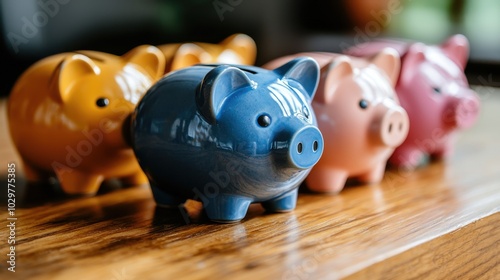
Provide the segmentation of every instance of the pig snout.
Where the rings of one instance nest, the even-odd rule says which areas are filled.
[[[479,101],[477,97],[473,96],[466,97],[454,97],[447,105],[444,112],[444,122],[447,127],[451,129],[455,128],[459,128],[459,129],[471,127],[477,119],[479,110]]]
[[[298,130],[291,136],[289,148],[288,153],[288,157],[291,165],[296,168],[303,169],[311,168],[317,163],[321,156],[323,151],[323,138],[321,133],[318,128],[311,125],[307,125]]]
[[[393,105],[392,108],[385,108],[378,113],[378,117],[376,117],[374,124],[374,132],[379,144],[386,146],[395,148],[404,142],[408,134],[409,128],[409,118],[405,110],[401,107]]]

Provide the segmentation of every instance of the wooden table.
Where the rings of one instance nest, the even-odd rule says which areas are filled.
[[[0,238],[0,279],[253,279],[500,279],[500,92],[491,88],[477,86],[483,105],[479,122],[461,135],[454,155],[449,161],[432,163],[413,172],[387,171],[383,183],[363,186],[348,186],[338,195],[321,195],[301,191],[296,210],[290,213],[268,214],[258,205],[252,205],[245,219],[237,224],[211,224],[200,212],[200,204],[191,201],[186,204],[186,211],[157,209],[147,185],[123,188],[112,182],[104,185],[96,197],[67,198],[50,186],[28,187],[21,181],[17,185],[15,218],[16,261],[15,274],[7,270],[9,225],[6,203],[7,166],[9,162],[19,162],[8,136],[5,118],[5,101],[1,102],[0,176],[3,183]],[[24,178],[19,163],[16,171],[18,179]]]

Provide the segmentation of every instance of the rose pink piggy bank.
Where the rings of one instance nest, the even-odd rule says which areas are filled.
[[[318,126],[324,137],[324,151],[320,160],[312,169],[306,180],[307,187],[312,191],[326,193],[337,193],[341,191],[350,177],[364,183],[375,183],[381,181],[384,175],[387,160],[397,146],[403,142],[408,133],[409,121],[406,111],[400,106],[394,88],[400,69],[400,59],[396,51],[392,49],[385,49],[369,59],[353,57],[334,53],[321,53],[317,52],[301,53],[269,62],[263,67],[270,68],[296,56],[309,56],[315,59],[321,67],[321,76],[319,85],[312,103],[318,122]]]
[[[477,120],[480,104],[478,95],[470,88],[464,73],[464,69],[468,59],[469,44],[467,38],[462,35],[453,35],[441,45],[426,45],[420,42],[415,43],[392,41],[371,42],[356,46],[345,53],[352,55],[363,56],[371,55],[381,49],[389,46],[398,50],[402,58],[402,65],[396,89],[401,104],[406,110],[410,119],[410,129],[409,134],[404,143],[397,148],[389,160],[390,166],[410,169],[414,169],[422,164],[429,155],[433,159],[441,159],[451,154],[457,133],[461,129],[470,127]]]

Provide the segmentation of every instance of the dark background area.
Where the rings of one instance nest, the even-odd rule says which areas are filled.
[[[78,50],[97,50],[120,55],[140,44],[161,44],[194,41],[216,43],[235,33],[244,33],[252,37],[257,43],[257,66],[282,55],[303,51],[326,51],[339,52],[348,45],[384,37],[400,38],[438,44],[452,34],[461,33],[469,38],[471,45],[470,61],[465,71],[471,84],[500,86],[500,0],[445,0],[441,1],[425,0],[275,0],[271,1],[257,0],[24,0],[1,0],[0,7],[2,40],[0,48],[2,64],[8,68],[1,81],[1,95],[6,96],[19,75],[37,60],[55,53]]]

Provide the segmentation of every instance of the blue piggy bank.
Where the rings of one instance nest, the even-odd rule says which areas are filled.
[[[310,104],[318,84],[319,66],[312,58],[300,57],[272,70],[251,66],[220,64],[216,65],[200,64],[169,73],[160,80],[143,96],[132,116],[131,129],[133,149],[141,167],[148,177],[154,198],[158,206],[176,206],[190,199],[200,200],[209,219],[216,222],[235,222],[244,218],[251,203],[261,202],[264,208],[270,212],[290,211],[295,208],[299,186],[323,153],[323,137],[318,129],[314,112]]]

